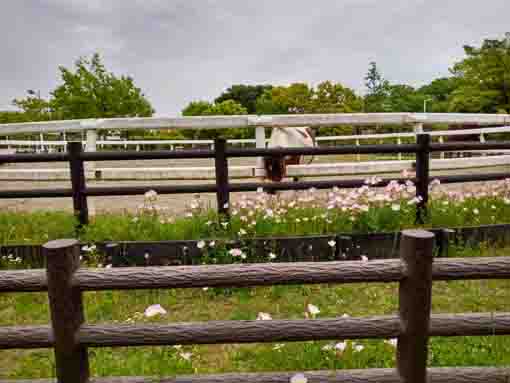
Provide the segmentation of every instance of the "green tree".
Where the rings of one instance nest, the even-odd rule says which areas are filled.
[[[50,107],[54,115],[61,119],[105,118],[118,117],[144,117],[153,115],[154,110],[140,88],[136,87],[132,78],[128,76],[118,77],[107,71],[101,60],[99,54],[94,54],[91,59],[81,58],[76,61],[74,71],[63,67],[59,67],[61,78],[63,83],[51,92]]]
[[[453,92],[449,107],[451,112],[480,112],[487,113],[510,112],[510,33],[507,33],[504,39],[498,40],[485,39],[480,47],[464,46],[466,58],[455,64],[451,70],[459,81],[459,87]]]
[[[218,97],[214,101],[216,104],[220,104],[225,101],[230,100],[235,101],[241,105],[246,109],[249,114],[255,114],[257,111],[256,107],[257,105],[257,99],[267,90],[271,90],[273,86],[269,85],[249,85],[237,84],[233,85],[225,91]]]
[[[310,105],[313,94],[313,89],[304,83],[294,83],[288,86],[278,86],[271,89],[266,89],[257,101],[257,114],[286,114],[305,113],[310,109]]]
[[[451,99],[453,93],[459,86],[459,79],[456,77],[445,77],[433,80],[431,83],[419,88],[417,92],[421,95],[423,100],[427,99],[429,102],[427,106],[427,112],[444,113],[448,112]]]
[[[224,115],[244,115],[248,114],[247,109],[236,101],[232,100],[228,100],[217,103],[210,103],[206,101],[200,101],[190,102],[182,111],[183,116],[201,116]],[[197,129],[193,130],[189,129],[181,131],[184,136],[191,139],[210,139],[218,137],[235,138],[244,138],[253,137],[253,131],[250,129],[223,129],[219,130],[215,129]]]
[[[48,101],[40,97],[40,92],[36,92],[32,90],[27,90],[27,97],[23,99],[14,99],[12,104],[20,109],[22,114],[24,114],[23,121],[40,121],[51,120],[52,114],[50,111],[50,105]]]
[[[365,77],[365,85],[368,91],[364,99],[365,107],[365,112],[388,112],[389,106],[386,101],[388,96],[389,88],[389,82],[383,78],[377,67],[376,61],[370,62],[368,71]]]

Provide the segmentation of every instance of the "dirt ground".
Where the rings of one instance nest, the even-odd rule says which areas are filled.
[[[0,199],[0,209],[31,211],[42,210],[72,210],[72,202],[70,198],[34,198],[30,199]],[[133,212],[143,203],[143,195],[137,196],[89,197],[89,204],[91,213],[118,212],[126,211]],[[214,166],[213,160],[182,160],[171,162],[167,160],[130,161],[118,162],[107,162],[101,163],[101,167],[135,167],[139,166],[148,167],[176,166],[180,167],[189,166],[195,167],[202,166]],[[0,181],[0,190],[42,189],[65,188],[70,187],[70,181]],[[88,182],[88,186],[146,186],[149,191],[152,185],[184,185],[210,183],[212,181],[167,181],[163,180],[151,181],[92,181]],[[192,197],[190,194],[181,194],[177,195],[160,195],[158,204],[167,208],[176,215],[181,214]],[[25,168],[29,167],[47,168],[61,168],[66,167],[67,163],[41,163],[37,164],[11,164],[2,166],[10,168]],[[499,167],[470,170],[462,170],[462,174],[473,173],[482,173],[508,171],[510,177],[510,168]],[[247,158],[230,160],[230,165],[249,165],[254,163],[254,159]],[[199,196],[213,207],[216,207],[215,194],[206,193]],[[472,187],[472,183],[448,185],[448,187],[455,189]],[[318,158],[313,162],[331,162],[331,157]],[[389,174],[380,176],[389,177],[397,177],[399,174]],[[236,193],[230,198],[234,199],[239,198],[240,194]],[[357,177],[348,176],[336,178],[361,178],[365,176]],[[442,173],[440,174],[454,174],[454,172]],[[243,182],[243,180],[236,180],[233,182]]]

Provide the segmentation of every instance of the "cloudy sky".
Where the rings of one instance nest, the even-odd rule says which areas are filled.
[[[158,115],[175,115],[191,100],[213,98],[230,85],[236,83],[254,84],[259,83],[286,84],[299,81],[314,84],[324,80],[335,80],[363,92],[363,79],[370,61],[375,60],[389,81],[420,85],[436,77],[448,74],[448,66],[463,56],[462,44],[477,44],[484,38],[501,38],[509,29],[510,0],[325,0],[92,0],[2,0],[0,26],[2,53],[0,63],[0,109],[4,109],[14,97],[22,97],[26,89],[36,89],[46,96],[58,83],[58,65],[71,66],[77,57],[98,52],[103,56],[108,69],[118,74],[130,74],[143,90],[156,109]]]

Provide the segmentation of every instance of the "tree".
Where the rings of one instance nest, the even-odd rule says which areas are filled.
[[[446,77],[433,80],[430,84],[420,87],[417,92],[422,96],[423,100],[427,99],[430,100],[427,110],[431,112],[442,113],[448,112],[453,92],[459,87],[459,79],[456,77]]]
[[[451,71],[458,78],[459,86],[453,93],[449,107],[450,111],[459,112],[480,112],[487,113],[510,112],[510,32],[501,40],[495,40],[485,39],[480,48],[467,45],[463,47],[467,57],[454,65]]]
[[[313,89],[304,83],[294,83],[288,86],[278,86],[270,89],[266,89],[257,101],[257,114],[285,114],[304,113],[308,111],[310,107],[310,103],[313,95]]]
[[[218,105],[224,101],[230,100],[234,100],[245,108],[249,114],[255,114],[256,112],[257,99],[267,90],[271,90],[273,86],[269,85],[249,85],[237,84],[233,85],[225,91],[217,98],[213,101]]]
[[[368,92],[364,99],[365,105],[365,112],[382,112],[389,111],[388,106],[385,102],[388,95],[389,82],[383,78],[378,69],[376,62],[371,61],[369,65],[369,69],[364,79]]]
[[[36,92],[32,90],[27,91],[28,96],[23,99],[14,99],[12,103],[21,110],[25,121],[41,121],[50,120],[52,116],[50,109],[50,105],[48,101],[40,97],[40,92]]]
[[[200,116],[223,115],[245,115],[248,113],[246,108],[234,100],[227,100],[217,103],[210,103],[206,101],[200,101],[190,102],[182,111],[183,116]],[[250,129],[223,129],[219,130],[215,129],[193,130],[189,129],[181,131],[186,138],[198,139],[209,139],[218,137],[239,138],[248,138],[253,136],[253,131]]]
[[[141,117],[150,116],[155,112],[150,103],[145,97],[140,88],[136,87],[132,78],[128,76],[118,77],[107,71],[101,60],[99,54],[94,54],[91,59],[81,58],[75,62],[75,70],[73,71],[62,66],[59,69],[63,83],[51,92],[50,107],[54,115],[61,119],[107,118],[116,117]]]
[[[355,94],[353,90],[338,83],[334,83],[330,81],[324,81],[318,85],[316,89],[313,92],[311,99],[308,104],[306,110],[307,113],[350,113],[362,111],[363,105],[363,100]]]

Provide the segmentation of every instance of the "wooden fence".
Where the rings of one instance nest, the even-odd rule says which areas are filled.
[[[421,222],[426,212],[430,174],[430,153],[463,150],[495,150],[510,149],[510,142],[485,142],[431,143],[430,134],[418,134],[416,144],[389,144],[357,146],[352,144],[333,147],[299,148],[278,148],[274,149],[256,148],[227,148],[226,139],[216,139],[214,150],[151,151],[145,152],[128,151],[124,152],[83,152],[81,141],[68,144],[68,153],[40,154],[14,154],[0,155],[0,163],[23,163],[65,161],[69,163],[72,188],[49,189],[13,190],[0,191],[0,198],[41,198],[72,197],[74,209],[81,225],[88,224],[88,211],[87,196],[96,196],[140,195],[152,189],[161,194],[200,193],[216,193],[218,213],[229,215],[230,193],[263,190],[270,192],[282,190],[305,190],[310,188],[325,189],[336,187],[343,188],[356,188],[367,184],[364,179],[263,183],[265,182],[233,183],[229,182],[229,172],[228,159],[235,157],[256,157],[298,155],[373,154],[384,153],[415,153],[415,177],[411,180],[416,183],[416,194],[419,198],[417,220]],[[151,159],[189,159],[191,158],[213,158],[215,162],[215,184],[130,186],[118,187],[87,187],[86,182],[84,161],[134,160]],[[508,171],[499,173],[471,174],[433,177],[444,183],[497,180],[509,178]],[[386,186],[392,179],[382,179],[376,186]],[[399,183],[408,181],[400,178]]]
[[[48,291],[52,325],[0,327],[0,349],[54,348],[57,378],[60,383],[102,382],[106,383],[185,382],[257,382],[287,382],[294,373],[228,374],[213,376],[194,376],[155,379],[150,377],[126,378],[90,378],[87,348],[108,347],[305,341],[333,339],[397,338],[397,369],[381,369],[303,372],[308,382],[385,382],[421,383],[430,382],[461,382],[510,383],[510,368],[427,368],[427,345],[430,336],[481,336],[510,334],[510,313],[431,314],[431,293],[433,280],[499,279],[510,278],[510,257],[446,259],[433,260],[434,234],[421,230],[407,230],[402,233],[400,259],[363,262],[356,261],[344,262],[278,264],[251,264],[105,269],[85,269],[79,267],[79,246],[76,240],[56,240],[44,245],[47,269],[0,271],[0,293]],[[217,321],[197,323],[136,324],[85,324],[82,292],[99,290],[218,287],[235,287],[288,284],[356,283],[364,282],[399,282],[399,315],[367,317],[302,320],[237,321]]]

